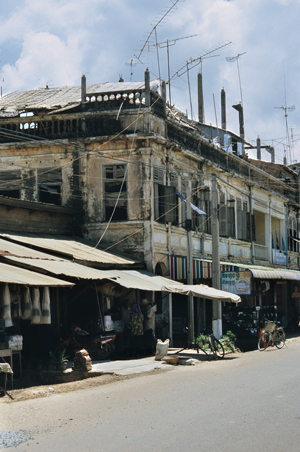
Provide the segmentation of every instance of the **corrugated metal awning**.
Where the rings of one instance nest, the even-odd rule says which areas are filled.
[[[25,265],[31,267],[36,271],[41,269],[50,273],[56,276],[65,276],[85,280],[108,280],[122,286],[122,287],[149,291],[161,291],[163,286],[169,285],[170,286],[174,285],[178,286],[179,283],[143,270],[100,270],[90,267],[65,260],[49,260],[26,258],[11,256],[5,256],[6,261],[19,265]],[[14,267],[18,271],[20,268]]]
[[[70,258],[79,261],[93,262],[98,264],[118,266],[143,266],[141,262],[110,252],[95,248],[82,239],[78,238],[62,236],[53,236],[42,234],[37,236],[32,234],[28,234],[0,233],[0,237],[6,238],[12,240],[25,246],[33,246],[45,252],[54,252],[62,255],[62,259]],[[29,255],[25,256],[16,254],[17,256],[30,257]]]
[[[21,284],[19,285],[34,286],[71,287],[75,285],[69,282],[64,281],[48,276],[28,270],[22,268],[18,268],[8,264],[0,263],[0,283]]]
[[[273,268],[254,266],[249,266],[245,269],[250,271],[253,277],[259,279],[263,280],[267,279],[280,280],[300,280],[300,273],[299,271],[284,269]]]
[[[57,276],[65,276],[85,280],[97,280],[108,279],[109,271],[101,270],[97,269],[73,262],[65,260],[49,260],[26,258],[11,256],[5,256],[5,260],[12,262],[19,265],[20,264],[34,269],[34,271],[38,271],[41,269],[50,273]]]

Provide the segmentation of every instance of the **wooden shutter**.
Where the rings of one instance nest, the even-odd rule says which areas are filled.
[[[163,186],[164,196],[164,221],[165,223],[169,222],[176,223],[177,211],[177,200],[176,189],[175,187]]]

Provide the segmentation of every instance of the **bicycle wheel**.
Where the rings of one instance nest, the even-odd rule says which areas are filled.
[[[219,340],[214,337],[212,337],[212,341],[214,345],[215,355],[216,353],[217,358],[223,358],[225,354],[224,349],[222,344]]]
[[[279,349],[281,349],[285,344],[285,333],[282,327],[279,327],[273,334],[273,340],[275,344],[275,346]]]
[[[213,354],[214,358],[217,359],[217,356],[214,345],[212,338],[212,336],[210,336],[208,337],[209,345],[210,349]]]
[[[270,336],[268,332],[263,332],[259,338],[258,343],[258,350],[263,351],[269,346],[270,340]]]
[[[109,343],[105,344],[103,344],[102,347],[98,344],[90,344],[87,348],[87,350],[92,360],[104,360],[108,358],[112,351],[112,349]]]

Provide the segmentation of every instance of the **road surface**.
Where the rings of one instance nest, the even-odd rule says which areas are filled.
[[[244,451],[300,451],[300,409],[300,340],[295,340],[281,350],[270,348],[263,352],[256,351],[238,355],[233,354],[223,360],[203,362],[195,366],[178,366],[173,370],[155,375],[145,375],[90,389],[21,402],[0,403],[0,416],[2,439],[10,438],[26,440],[26,435],[33,437],[7,450],[33,452],[38,451],[81,452],[102,450],[106,452],[177,451],[239,452]]]

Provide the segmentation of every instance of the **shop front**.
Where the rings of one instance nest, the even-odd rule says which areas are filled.
[[[223,332],[230,330],[236,334],[243,346],[250,348],[257,346],[257,324],[262,317],[277,321],[288,330],[294,330],[298,327],[300,308],[300,272],[283,268],[268,267],[235,263],[236,264],[220,261],[221,289],[241,296],[241,303],[237,306],[227,303],[223,304]],[[212,261],[193,259],[193,282],[212,285]],[[185,257],[170,256],[170,263],[171,278],[186,283],[187,267],[187,261]],[[196,317],[195,330],[200,333],[210,327],[210,320],[207,314],[209,307],[207,301],[199,300],[195,306],[195,312],[200,313]]]
[[[67,290],[73,288],[73,283],[59,280],[55,278],[33,272],[22,268],[18,268],[4,263],[0,263],[0,295],[1,299],[0,308],[0,361],[8,363],[16,375],[20,377],[22,373],[24,362],[32,362],[42,357],[45,359],[55,337],[55,325],[57,324],[56,311],[56,306],[58,302],[58,294],[59,290]]]

